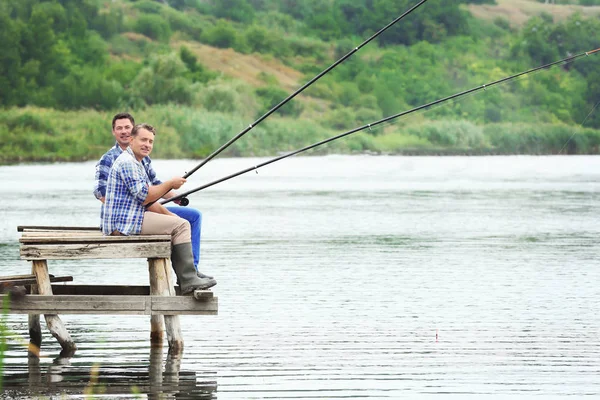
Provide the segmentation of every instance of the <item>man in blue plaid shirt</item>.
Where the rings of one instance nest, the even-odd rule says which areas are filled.
[[[103,202],[105,197],[107,180],[109,172],[114,162],[117,158],[129,145],[131,138],[131,131],[135,123],[133,116],[128,113],[119,113],[114,116],[112,122],[112,133],[116,140],[116,144],[108,151],[103,155],[96,165],[94,194],[96,198]],[[194,264],[198,270],[200,258],[200,246],[202,215],[199,210],[189,207],[176,207],[167,207],[168,210],[186,220],[190,223],[192,246],[194,257]],[[152,167],[150,157],[145,157],[141,162],[145,170],[151,184],[156,185],[161,183]],[[176,194],[172,192],[168,192],[162,197],[169,198]],[[202,278],[212,278],[198,271],[198,276]]]
[[[189,222],[177,216],[156,201],[165,193],[181,187],[185,182],[185,178],[176,177],[156,185],[151,182],[142,161],[151,153],[154,143],[155,131],[153,127],[147,124],[133,126],[129,147],[121,153],[113,163],[108,175],[102,211],[102,230],[105,235],[168,234],[172,237],[171,261],[181,287],[182,294],[187,294],[200,289],[207,289],[217,284],[213,278],[200,278],[197,274],[194,264],[191,241],[191,231]],[[153,204],[146,209],[149,203]]]

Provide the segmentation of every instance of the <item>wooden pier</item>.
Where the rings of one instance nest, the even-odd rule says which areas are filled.
[[[8,302],[9,313],[20,314],[29,314],[30,354],[38,357],[42,339],[39,315],[44,314],[48,329],[61,345],[63,355],[75,353],[76,346],[58,314],[122,314],[151,316],[151,342],[153,346],[162,346],[165,330],[170,351],[179,352],[184,348],[178,314],[215,315],[218,310],[218,300],[210,290],[196,291],[190,296],[181,296],[173,281],[173,274],[170,260],[171,244],[169,235],[104,236],[98,228],[74,227],[46,227],[20,226],[17,231],[22,232],[20,240],[20,258],[32,262],[32,274],[0,278],[3,288],[24,286],[23,295],[9,297],[8,293],[1,295],[2,303]],[[76,277],[58,277],[50,275],[48,260],[96,259],[124,259],[129,258],[148,258],[149,286],[52,284],[58,282],[76,281]]]

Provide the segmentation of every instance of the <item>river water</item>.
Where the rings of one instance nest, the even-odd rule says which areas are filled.
[[[165,351],[151,352],[147,316],[61,316],[80,350],[70,359],[57,358],[60,348],[42,324],[44,342],[39,365],[26,360],[27,317],[19,314],[6,317],[12,335],[5,360],[3,398],[80,398],[91,392],[103,398],[169,398],[263,399],[268,398],[445,398],[530,396],[538,398],[600,396],[600,156],[436,157],[328,156],[291,158],[191,195],[191,205],[203,211],[201,270],[218,278],[219,316],[181,316],[185,350],[181,359],[171,359]],[[92,194],[94,162],[0,167],[0,266],[3,275],[29,273],[30,265],[18,259],[18,225],[99,225],[99,204]],[[50,261],[50,273],[73,276],[78,284],[148,284],[146,260],[84,261]],[[194,174],[183,189],[189,189],[258,163],[265,159],[216,159]],[[156,169],[163,178],[181,174],[196,164],[190,160],[155,160]]]

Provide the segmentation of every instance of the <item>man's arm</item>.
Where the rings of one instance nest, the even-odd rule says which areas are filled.
[[[120,149],[115,146],[105,153],[101,158],[96,165],[95,181],[94,190],[94,194],[97,199],[104,203],[105,200],[107,184],[109,173],[113,164],[120,153]]]
[[[148,178],[152,185],[159,185],[163,182],[158,178],[156,173],[152,166],[151,162],[151,158],[147,156],[143,160],[142,162],[146,171]],[[171,190],[162,196],[162,198],[167,199],[175,196],[177,193],[172,190]]]
[[[165,207],[161,204],[157,202],[156,202],[146,208],[146,211],[153,212],[166,215],[175,216],[177,216],[175,214],[171,212]]]
[[[99,161],[96,165],[95,180],[94,189],[93,193],[97,199],[104,203],[106,191],[108,175],[112,164],[108,159],[106,153]]]
[[[143,204],[145,205],[155,201],[162,197],[165,193],[169,192],[174,189],[179,189],[186,181],[186,179],[182,177],[175,177],[158,185],[152,185],[148,187],[148,194]]]

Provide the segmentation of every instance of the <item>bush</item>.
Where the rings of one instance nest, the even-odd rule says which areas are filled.
[[[483,128],[468,121],[453,121],[444,120],[440,121],[430,122],[407,128],[405,133],[414,136],[422,138],[433,144],[445,147],[467,149],[481,149],[487,147],[487,141],[483,132]]]
[[[257,113],[258,105],[255,98],[248,87],[238,82],[220,81],[216,81],[207,85],[199,91],[198,96],[199,102],[206,110],[216,112],[231,113],[235,115],[247,116],[249,119]]]
[[[136,96],[144,100],[146,104],[160,104],[164,103],[191,104],[193,100],[195,92],[200,88],[199,84],[192,84],[184,77],[187,72],[187,68],[181,59],[176,54],[172,53],[167,55],[157,56],[152,57],[149,62],[149,66],[141,70],[134,82],[132,89]]]
[[[261,115],[267,112],[289,96],[287,92],[275,86],[268,86],[266,87],[256,89],[256,94],[260,99],[262,106],[261,110],[259,110],[259,114]],[[278,110],[279,115],[296,117],[300,115],[303,110],[303,106],[296,97],[280,108]]]
[[[201,41],[210,45],[221,48],[231,48],[235,47],[238,40],[238,34],[234,27],[229,23],[223,20],[219,20],[215,26],[206,30],[201,36]]]
[[[149,15],[145,14],[140,16],[135,23],[134,28],[135,32],[142,34],[152,39],[164,42],[168,42],[171,35],[171,30],[167,21],[159,15]]]

